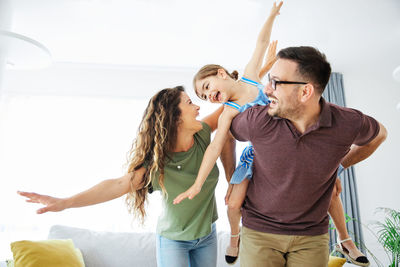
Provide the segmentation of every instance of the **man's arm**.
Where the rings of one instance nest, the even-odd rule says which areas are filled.
[[[387,136],[387,132],[384,126],[380,123],[379,122],[380,129],[378,134],[372,141],[367,144],[363,146],[358,146],[353,144],[349,152],[343,159],[341,163],[345,169],[369,157],[379,146],[386,138]]]

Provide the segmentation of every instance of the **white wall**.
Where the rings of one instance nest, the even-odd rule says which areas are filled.
[[[396,110],[395,106],[400,100],[400,83],[396,83],[391,76],[393,69],[383,64],[370,64],[369,60],[366,58],[354,67],[344,71],[344,84],[346,93],[347,103],[348,107],[354,107],[375,118],[385,126],[388,132],[388,138],[369,159],[356,165],[355,170],[357,178],[361,217],[364,224],[373,224],[373,221],[382,220],[382,213],[375,214],[377,207],[387,207],[400,211],[400,197],[399,193],[400,183],[400,163],[399,159],[400,139],[400,110]],[[387,259],[376,239],[368,230],[364,229],[366,246],[380,259]],[[370,228],[376,230],[372,225]]]

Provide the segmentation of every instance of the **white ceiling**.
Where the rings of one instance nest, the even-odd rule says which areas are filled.
[[[167,66],[196,68],[207,63],[217,63],[226,65],[230,68],[243,68],[250,56],[259,30],[268,15],[272,0],[266,0],[205,0],[201,1],[187,0],[42,0],[13,0],[14,8],[12,30],[20,34],[24,34],[44,44],[50,51],[55,62],[76,62],[146,66]],[[279,48],[294,45],[313,45],[325,52],[335,68],[342,69],[350,64],[355,67],[354,63],[362,65],[376,63],[384,59],[388,69],[400,65],[400,0],[351,0],[326,1],[316,0],[286,0],[274,27],[272,38],[279,40]]]

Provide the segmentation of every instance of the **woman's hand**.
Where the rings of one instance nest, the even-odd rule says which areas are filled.
[[[271,42],[268,48],[265,64],[266,66],[270,66],[269,68],[273,67],[272,66],[276,61],[277,60],[276,55],[276,49],[278,41],[276,40]]]
[[[200,187],[194,184],[186,191],[180,194],[174,199],[173,204],[178,204],[182,201],[187,198],[189,199],[193,199],[201,190],[201,185]]]
[[[40,214],[47,212],[56,212],[64,210],[66,207],[66,203],[65,199],[57,198],[45,195],[29,192],[25,192],[17,191],[18,194],[22,196],[27,198],[25,202],[35,203],[39,203],[44,205],[46,206],[37,210],[37,213]]]
[[[276,41],[272,41],[269,45],[266,58],[265,63],[261,70],[260,71],[259,76],[260,80],[264,77],[266,73],[270,70],[277,59],[276,55],[277,39]]]

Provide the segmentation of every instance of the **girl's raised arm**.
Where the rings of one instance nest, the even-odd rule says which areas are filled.
[[[269,16],[267,20],[263,26],[257,40],[256,47],[250,60],[245,69],[244,74],[247,78],[252,79],[256,81],[260,81],[259,78],[259,74],[262,64],[263,59],[267,48],[269,44],[273,24],[276,17],[278,15],[283,2],[281,2],[278,4],[274,3]]]

